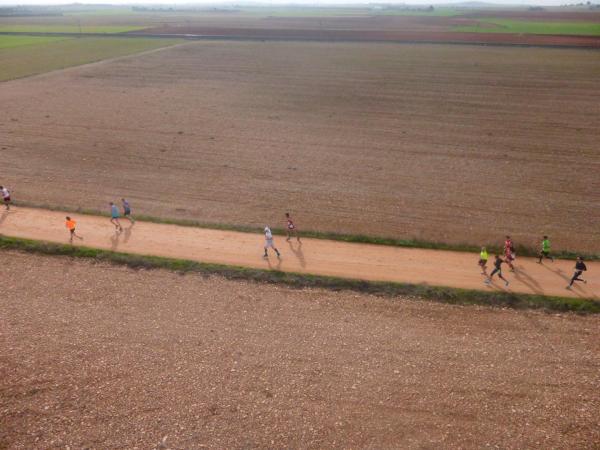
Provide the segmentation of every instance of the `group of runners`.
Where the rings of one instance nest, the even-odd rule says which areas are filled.
[[[277,257],[280,258],[281,255],[279,251],[275,246],[272,232],[268,224],[264,229],[265,242],[264,247],[264,253],[263,257],[268,259],[268,249],[271,248],[275,252]],[[290,241],[292,237],[295,237],[300,244],[301,240],[296,226],[294,222],[289,213],[285,212],[286,224],[286,241]]]
[[[109,203],[111,220],[110,221],[115,227],[117,233],[123,232],[123,228],[120,223],[121,213],[118,207],[112,202]],[[77,234],[76,229],[76,221],[68,215],[65,219],[66,220],[65,225],[70,234],[70,243],[73,243],[74,238],[81,240],[83,240],[82,236]],[[128,201],[124,198],[121,199],[122,205],[122,217],[130,221],[131,225],[135,224],[135,220],[132,216],[131,211],[131,207]]]
[[[487,270],[488,254],[486,247],[481,247],[480,256],[478,263],[482,270],[481,274],[486,276],[484,283],[489,285],[492,282],[493,276],[497,274],[499,278],[505,282],[505,286],[509,286],[509,281],[502,275],[502,264],[506,264],[509,268],[511,272],[515,271],[514,263],[516,259],[516,252],[514,244],[511,237],[507,235],[504,244],[504,260],[499,254],[495,254],[493,264],[494,268],[488,276]],[[574,274],[570,280],[569,284],[565,289],[571,289],[575,281],[580,281],[585,284],[588,282],[580,277],[587,268],[582,257],[578,256],[576,262]],[[548,236],[544,235],[542,239],[540,252],[538,256],[537,264],[542,264],[544,259],[548,259],[554,263],[554,257],[550,254],[551,250],[551,244]]]
[[[485,276],[484,283],[488,285],[492,283],[493,278],[496,274],[508,287],[510,283],[502,274],[502,264],[506,264],[511,272],[515,271],[514,263],[516,259],[515,245],[511,237],[507,235],[503,247],[504,260],[499,254],[495,254],[491,273],[487,274],[488,253],[486,247],[481,248],[478,264],[481,268],[481,274]],[[132,225],[136,223],[132,215],[130,203],[123,197],[121,201],[122,212],[114,202],[109,202],[111,222],[115,227],[117,233],[123,232],[123,228],[120,222],[121,217],[127,219]],[[278,259],[282,255],[275,245],[272,231],[268,225],[264,229],[264,258],[269,258],[268,249],[273,249]],[[566,289],[571,289],[575,281],[587,283],[581,276],[587,269],[582,257],[578,256],[576,261],[574,273]],[[554,262],[554,258],[551,254],[551,246],[549,237],[545,235],[542,239],[537,263],[542,264],[544,258]],[[285,212],[287,242],[294,237],[301,243],[299,232],[289,212]],[[70,244],[75,239],[83,240],[83,236],[76,233],[77,222],[67,215],[65,224],[70,234]],[[7,187],[0,185],[0,191],[6,210],[10,210],[11,194]]]
[[[484,283],[488,285],[492,283],[493,278],[496,274],[508,287],[510,283],[504,276],[502,272],[502,264],[506,264],[511,272],[515,271],[514,263],[516,259],[516,252],[514,243],[511,237],[507,235],[503,247],[504,260],[499,254],[495,254],[491,273],[487,274],[488,253],[486,247],[482,247],[478,264],[481,268],[481,274],[486,277]],[[264,229],[264,253],[263,258],[269,258],[268,250],[272,249],[278,259],[282,255],[275,245],[271,228],[267,225]],[[587,283],[581,276],[587,269],[582,257],[578,256],[576,261],[574,273],[566,289],[571,289],[575,281]],[[537,263],[542,264],[545,258],[554,263],[554,258],[551,254],[551,243],[547,235],[542,238],[540,251]],[[301,242],[297,227],[289,213],[285,213],[286,229],[286,240],[290,241],[294,236],[300,244]],[[122,232],[122,227],[120,223],[121,214],[118,207],[114,203],[110,202],[111,223],[115,226],[117,232]],[[130,221],[132,225],[136,222],[132,217],[130,203],[123,197],[122,202],[122,216]],[[72,244],[73,238],[84,239],[76,233],[76,222],[67,215],[66,225],[70,232],[70,240]],[[9,208],[10,193],[0,185],[0,190],[3,196],[7,209]]]

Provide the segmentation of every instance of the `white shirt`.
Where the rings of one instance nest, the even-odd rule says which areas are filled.
[[[265,231],[265,238],[268,240],[272,240],[273,238],[271,230],[268,228],[266,228]]]
[[[2,194],[3,198],[9,197],[10,195],[10,193],[7,188],[3,188],[2,190]]]

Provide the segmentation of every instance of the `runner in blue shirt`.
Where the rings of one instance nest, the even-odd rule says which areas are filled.
[[[122,230],[122,226],[120,225],[119,218],[120,216],[118,207],[112,202],[110,202],[111,214],[111,218],[110,222],[114,224],[116,228],[117,232],[123,231]]]

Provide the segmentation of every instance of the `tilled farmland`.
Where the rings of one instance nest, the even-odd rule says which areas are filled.
[[[600,49],[600,36],[592,36],[539,34],[503,33],[488,32],[483,33],[448,31],[429,31],[430,27],[419,24],[414,24],[415,31],[410,31],[410,26],[403,30],[367,29],[363,30],[349,29],[325,29],[321,30],[294,28],[259,28],[245,27],[241,28],[184,26],[157,27],[129,33],[137,36],[170,37],[193,36],[204,39],[208,38],[228,40],[270,40],[352,42],[383,42],[408,44],[413,43],[470,44],[475,45],[573,48]],[[467,24],[473,22],[465,19],[460,21],[456,19],[456,25]],[[436,29],[439,25],[431,25],[431,29]]]
[[[2,251],[3,293],[0,299],[0,441],[3,447],[15,449],[48,448],[417,448],[429,447],[462,448],[591,448],[600,438],[599,318],[435,304],[403,298],[391,300],[350,293],[289,288],[158,271],[137,271],[62,257],[45,257]]]
[[[15,199],[40,204],[103,209],[109,201],[125,196],[132,201],[136,213],[220,223],[252,225],[280,225],[285,210],[291,210],[300,228],[461,243],[498,243],[508,233],[520,244],[537,245],[542,234],[549,234],[556,249],[600,251],[597,224],[600,218],[599,167],[600,60],[593,51],[465,46],[421,45],[229,42],[200,42],[1,84],[0,126],[4,183],[12,187]]]

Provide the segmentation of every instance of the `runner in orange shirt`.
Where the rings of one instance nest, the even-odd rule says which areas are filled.
[[[76,234],[76,221],[67,216],[66,219],[66,226],[70,233],[70,241],[71,245],[73,242],[73,238],[75,237],[83,241],[83,237]]]

